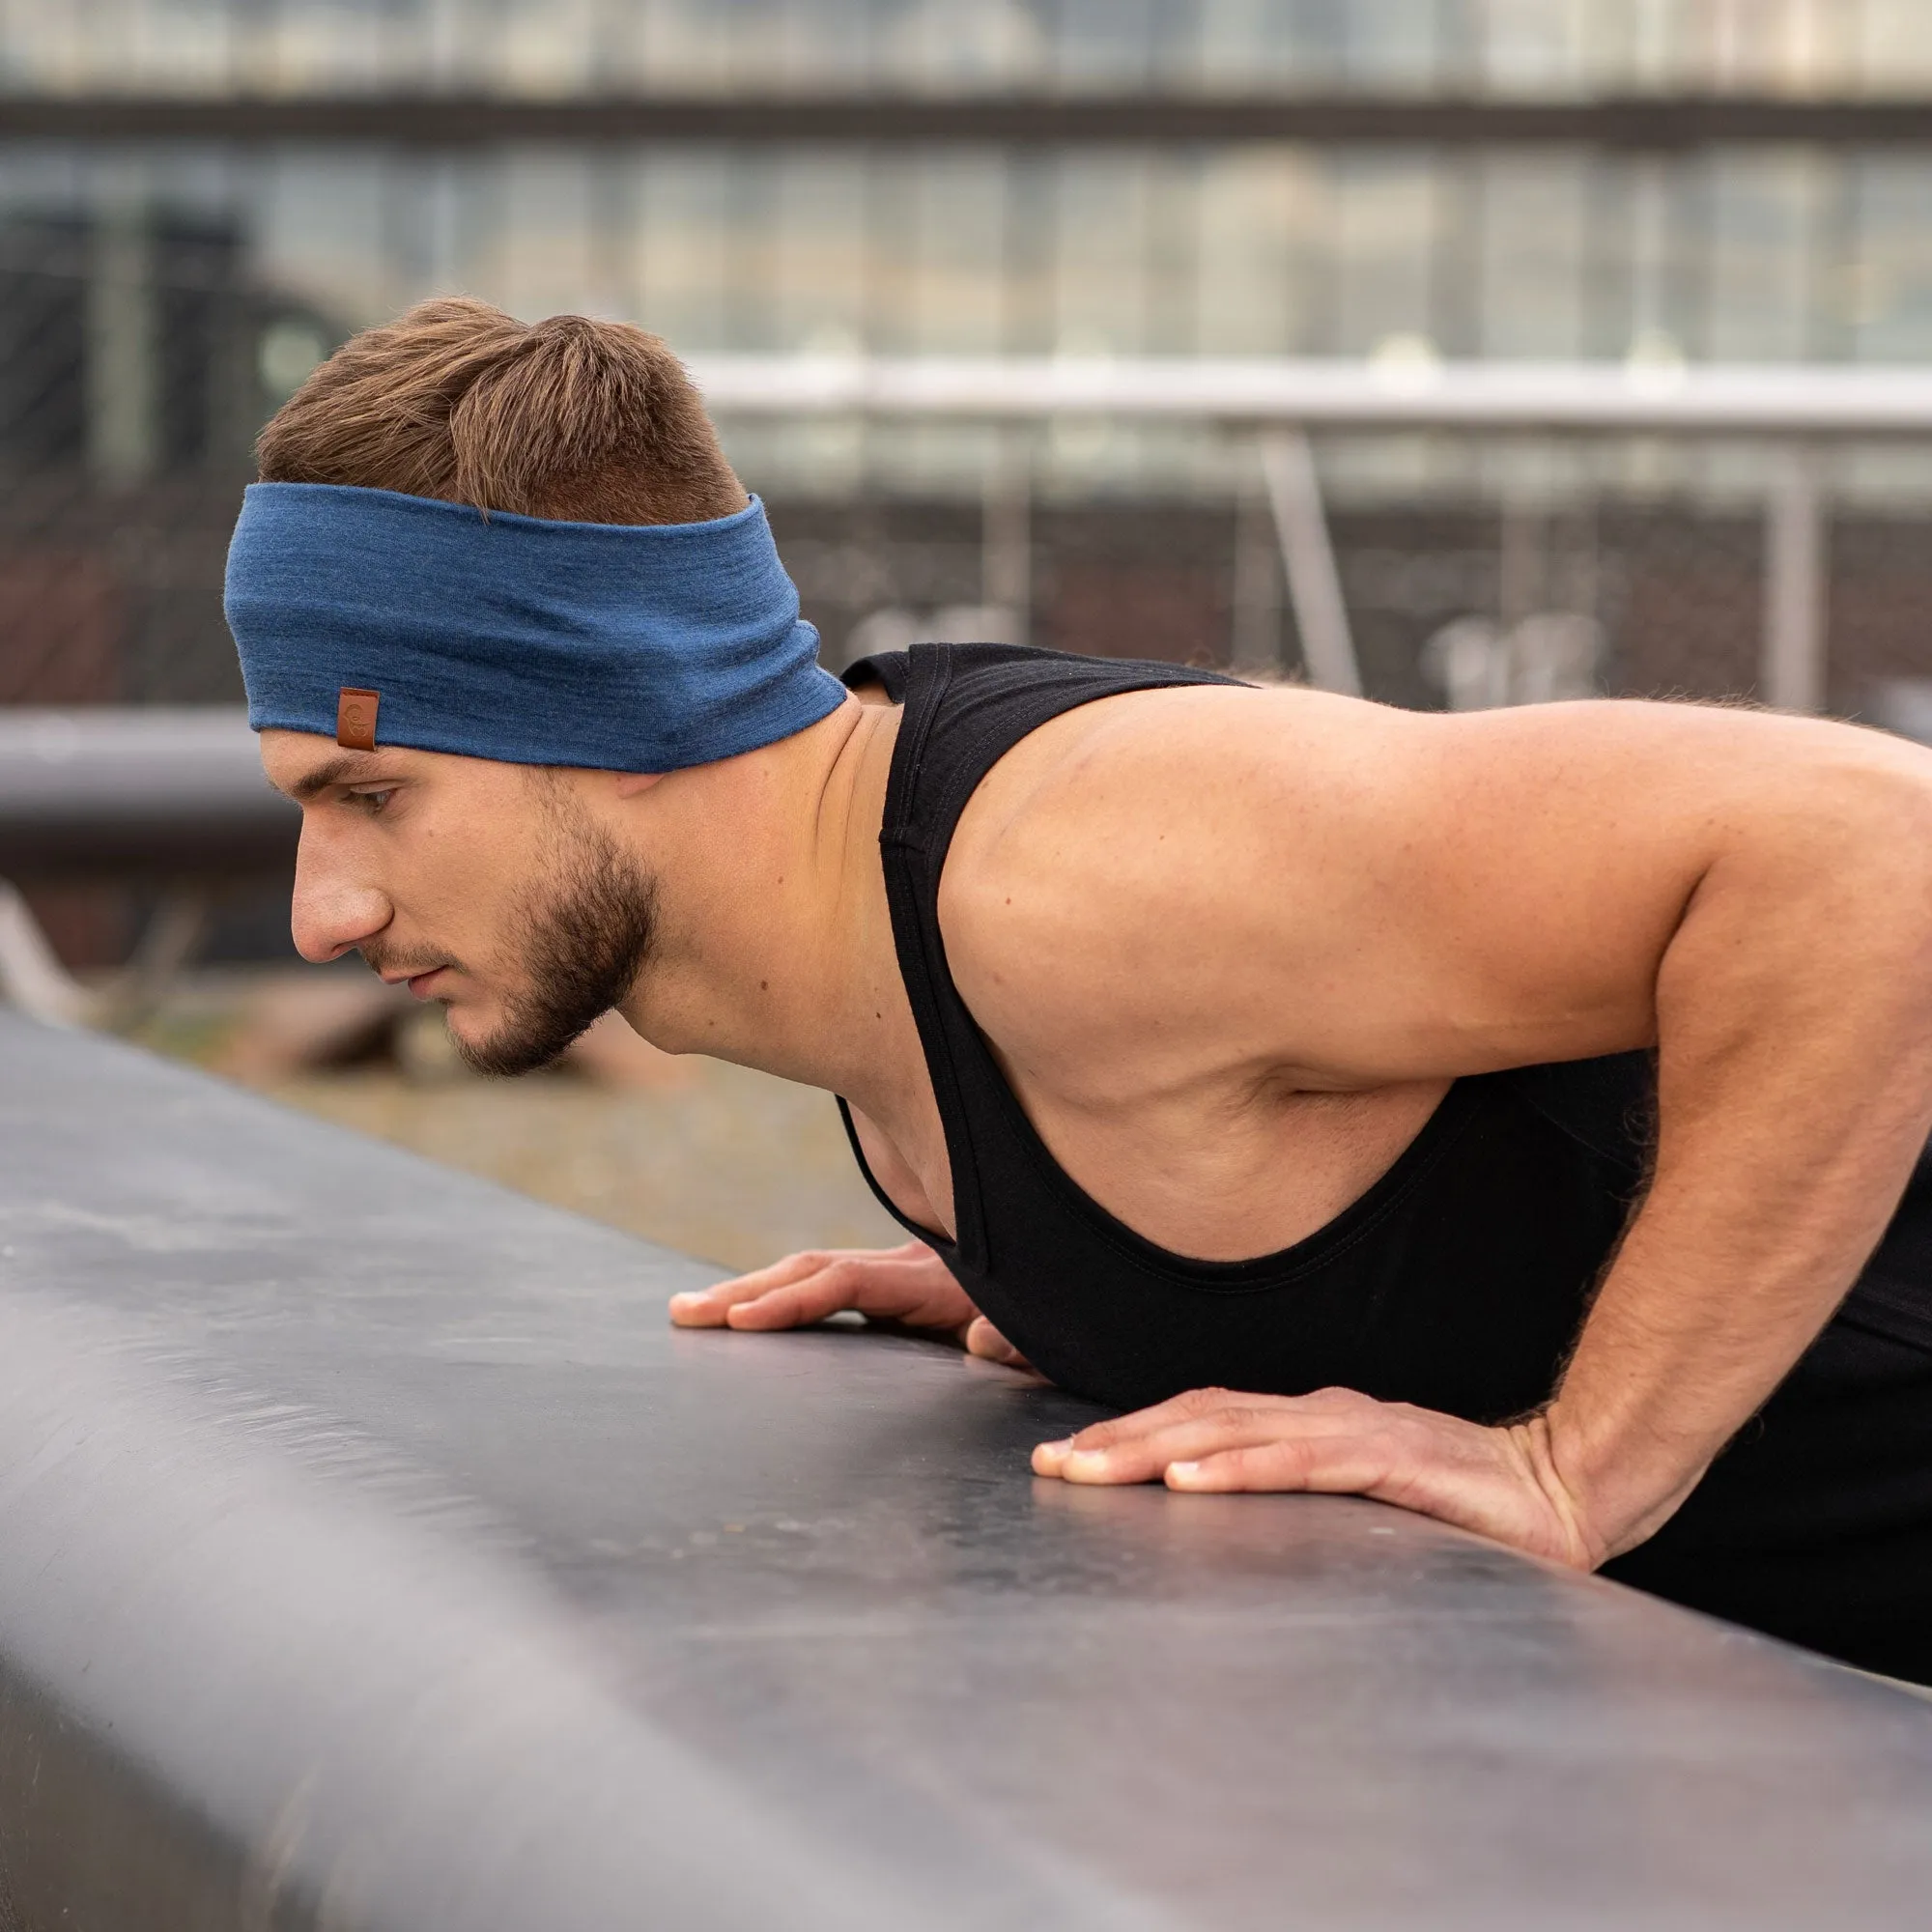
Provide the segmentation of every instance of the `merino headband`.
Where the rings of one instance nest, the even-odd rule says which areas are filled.
[[[844,690],[816,661],[817,633],[800,618],[798,595],[778,555],[761,502],[712,522],[656,526],[545,521],[375,489],[270,482],[249,486],[228,554],[224,608],[240,652],[252,726],[316,733],[365,749],[390,744],[520,763],[658,773],[733,756],[801,731],[837,708]]]

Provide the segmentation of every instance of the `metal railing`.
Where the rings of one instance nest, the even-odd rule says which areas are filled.
[[[1756,695],[1778,709],[1818,710],[1826,699],[1828,521],[1820,457],[1833,444],[1932,437],[1932,372],[1921,368],[1446,363],[1423,356],[1401,361],[1224,360],[774,358],[700,357],[692,366],[711,409],[724,418],[887,417],[1018,424],[1080,417],[1218,424],[1252,438],[1309,681],[1341,692],[1364,689],[1309,433],[1451,432],[1464,437],[1720,438],[1755,445],[1762,525],[1762,619]],[[988,487],[988,576],[1000,573],[994,524],[1004,522],[1009,551],[1027,542],[1009,465]],[[1547,625],[1515,640],[1520,648],[1551,635]]]

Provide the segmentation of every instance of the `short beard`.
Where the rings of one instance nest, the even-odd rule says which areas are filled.
[[[556,829],[554,884],[545,893],[528,895],[516,916],[526,989],[508,998],[505,1022],[488,1038],[472,1044],[450,1033],[460,1057],[475,1071],[494,1076],[518,1076],[552,1065],[602,1015],[625,1001],[649,960],[656,935],[656,882],[597,825],[565,809],[560,798],[551,808]]]

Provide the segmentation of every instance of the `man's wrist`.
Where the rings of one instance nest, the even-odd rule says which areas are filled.
[[[1700,1443],[1670,1437],[1650,1427],[1609,1424],[1585,1404],[1560,1394],[1529,1423],[1525,1448],[1536,1461],[1538,1480],[1554,1504],[1572,1518],[1595,1566],[1643,1543],[1668,1520],[1698,1482],[1716,1451]]]

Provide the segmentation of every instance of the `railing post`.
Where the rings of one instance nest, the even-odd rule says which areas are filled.
[[[1308,438],[1299,428],[1264,432],[1261,440],[1262,467],[1282,553],[1284,574],[1299,635],[1303,661],[1311,683],[1319,688],[1353,696],[1362,695],[1362,682]]]

